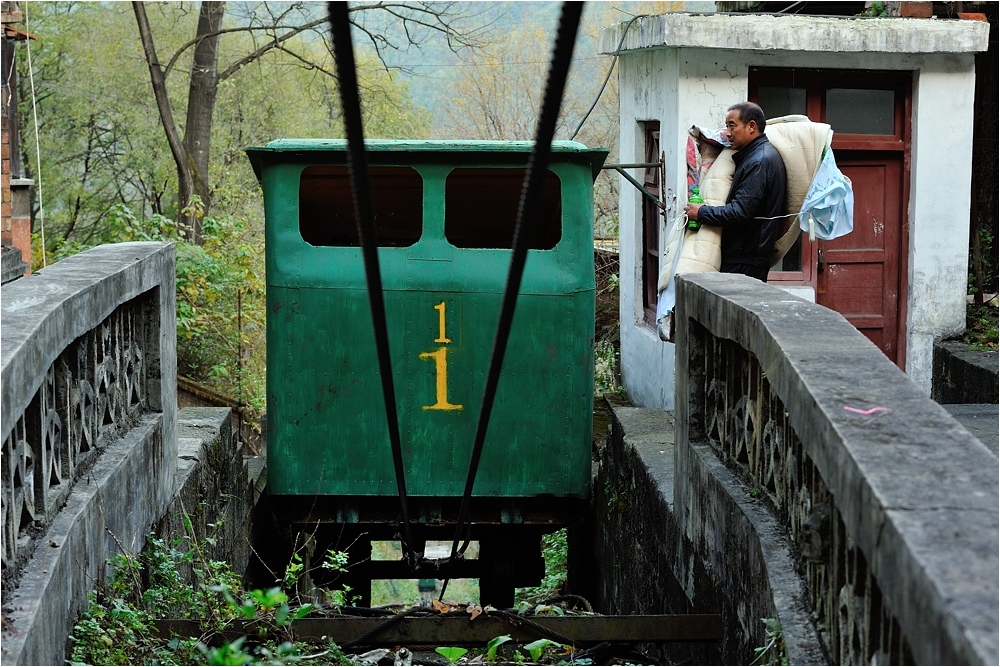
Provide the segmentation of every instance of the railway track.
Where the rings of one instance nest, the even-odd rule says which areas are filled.
[[[351,613],[300,618],[281,628],[249,621],[236,622],[221,631],[210,630],[210,624],[196,620],[164,619],[156,622],[156,629],[161,637],[199,636],[207,645],[219,645],[252,636],[256,641],[281,640],[320,645],[334,642],[345,652],[377,659],[370,664],[394,664],[383,660],[399,661],[399,655],[410,656],[408,664],[437,664],[441,656],[434,657],[434,647],[459,647],[482,648],[502,637],[511,644],[506,651],[513,655],[517,648],[544,645],[557,647],[564,664],[612,664],[612,655],[625,655],[631,664],[642,660],[642,653],[635,649],[636,645],[672,642],[717,642],[723,638],[721,616],[712,614],[668,615],[603,615],[588,613],[557,615],[520,614],[510,610],[482,609],[472,605],[465,609],[442,610],[426,607],[413,607],[402,611],[380,609],[358,608]]]

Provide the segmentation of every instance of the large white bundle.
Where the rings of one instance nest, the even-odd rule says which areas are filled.
[[[811,122],[806,116],[794,115],[767,120],[765,133],[782,158],[786,168],[787,188],[786,211],[789,215],[780,222],[779,233],[771,259],[772,265],[780,261],[794,243],[800,233],[797,216],[810,185],[821,163],[824,148],[831,144],[833,133],[828,124]],[[718,271],[721,264],[721,228],[703,224],[697,232],[686,231],[674,273],[660,277],[661,291],[674,274],[709,271]],[[732,149],[724,149],[700,181],[700,192],[707,205],[725,205],[735,170]]]

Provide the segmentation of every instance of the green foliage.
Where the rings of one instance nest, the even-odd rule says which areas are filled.
[[[304,604],[298,607],[294,611],[289,607],[287,594],[279,587],[273,587],[265,591],[257,589],[249,591],[240,601],[234,594],[233,588],[227,584],[215,584],[210,589],[221,594],[229,607],[230,611],[234,617],[249,620],[258,619],[262,617],[267,618],[273,614],[273,622],[279,628],[288,626],[291,622],[308,614],[314,606],[310,604]]]
[[[219,647],[210,648],[199,642],[197,646],[199,650],[205,657],[205,664],[210,665],[234,665],[238,666],[250,664],[255,660],[252,656],[243,651],[242,646],[246,639],[244,636],[234,641],[223,645]]]
[[[292,556],[285,570],[282,582],[285,587],[289,589],[293,588],[305,571],[305,566],[301,555],[297,550]]]
[[[529,653],[531,660],[536,663],[540,660],[544,652],[551,647],[561,647],[562,645],[551,640],[542,638],[525,645],[524,647]]]
[[[487,655],[486,657],[487,661],[491,662],[495,661],[499,647],[513,639],[508,635],[501,635],[490,640],[487,645]]]
[[[981,305],[971,304],[967,305],[966,328],[962,341],[977,349],[997,351],[1000,334],[998,330],[998,308],[996,304],[996,296],[992,301]]]
[[[176,218],[185,202],[177,203],[177,170],[158,113],[131,3],[86,3],[34,2],[24,8],[30,31],[45,37],[30,43],[33,77],[28,78],[26,44],[18,44],[19,117],[28,177],[43,177],[46,241],[50,252],[66,242],[90,246],[105,242],[112,219],[110,209],[117,204],[136,212],[143,223],[153,214]],[[235,70],[220,82],[213,115],[209,177],[213,216],[260,220],[262,210],[257,181],[243,152],[245,147],[288,136],[328,138],[342,136],[338,93],[326,44],[308,30]],[[424,138],[429,131],[430,113],[411,104],[408,84],[386,70],[368,53],[357,56],[367,136]],[[198,18],[196,3],[152,3],[145,6],[162,66],[181,53],[165,77],[175,122],[185,119],[193,48],[180,49],[195,37]],[[226,32],[220,41],[219,66],[221,72],[261,46],[258,38],[243,29],[267,21],[259,6],[227,7]],[[322,15],[307,4],[291,9],[285,20],[306,22]],[[35,163],[35,140],[40,144],[41,165]],[[38,115],[38,127],[29,121]]]
[[[864,11],[857,15],[859,16],[874,17],[885,17],[889,15],[885,2],[876,0],[872,2],[868,8]]]
[[[780,621],[774,618],[761,619],[765,627],[765,645],[754,649],[755,657],[750,665],[760,664],[765,665],[789,665]]]
[[[65,242],[96,245],[114,223],[112,208],[115,204],[170,217],[177,213],[167,196],[174,170],[163,132],[158,126],[148,84],[149,80],[138,39],[122,39],[127,35],[136,35],[135,22],[129,3],[75,3],[39,2],[24,6],[29,31],[45,37],[30,44],[33,76],[28,78],[26,44],[18,46],[19,113],[22,145],[29,176],[44,183],[44,216],[48,249],[53,251]],[[41,165],[36,164],[35,139],[39,142]],[[38,116],[37,138],[33,119]]]
[[[233,397],[244,406],[248,423],[256,425],[265,408],[265,289],[262,242],[246,221],[231,217],[203,217],[203,244],[199,246],[184,240],[183,231],[174,220],[157,214],[141,221],[125,204],[115,204],[109,209],[104,236],[97,242],[163,241],[176,243],[176,305],[178,372]],[[77,253],[91,245],[64,239],[50,254],[52,262]],[[200,203],[196,198],[191,206],[201,215]]]
[[[104,589],[91,595],[89,606],[75,626],[70,637],[72,664],[127,665],[131,664],[214,665],[279,664],[350,664],[334,643],[327,644],[324,651],[308,657],[305,645],[266,638],[312,611],[312,605],[291,606],[287,594],[280,588],[243,591],[238,575],[224,562],[206,559],[199,545],[182,540],[169,544],[150,535],[145,552],[134,558],[123,555],[109,559],[113,573]],[[208,647],[197,637],[175,637],[166,641],[155,634],[154,621],[160,618],[194,619],[202,621],[206,630],[221,630],[237,619],[254,621],[260,632],[251,645],[246,637],[215,647]],[[181,571],[191,571],[194,582],[186,581],[181,575]]]
[[[334,572],[343,573],[347,573],[348,557],[347,552],[330,549],[326,553],[323,561],[321,567]]]
[[[557,595],[566,583],[567,573],[567,532],[565,528],[546,535],[542,539],[542,553],[545,563],[545,574],[539,586],[526,588],[516,589],[516,594],[518,599],[517,608],[522,611],[529,609],[541,602]]]
[[[436,647],[435,651],[446,658],[449,662],[449,664],[454,664],[463,656],[468,653],[468,649],[457,647]]]
[[[599,395],[606,393],[620,393],[623,389],[617,382],[615,373],[616,363],[616,350],[611,340],[600,340],[595,342],[595,393]]]

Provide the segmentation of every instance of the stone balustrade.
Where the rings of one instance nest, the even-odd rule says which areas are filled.
[[[747,555],[724,548],[731,512],[719,512],[704,488],[705,457],[719,459],[770,510],[791,542],[795,566],[804,579],[805,599],[830,664],[998,664],[998,460],[840,315],[743,276],[692,273],[678,278],[677,335],[677,390],[674,505],[679,531],[701,557],[712,580],[727,589],[755,586],[740,568]]]
[[[11,282],[2,288],[2,489],[2,566],[5,593],[17,583],[17,571],[73,490],[74,485],[106,447],[142,430],[150,441],[151,467],[157,471],[156,478],[135,487],[148,497],[115,499],[109,517],[125,512],[118,522],[110,518],[108,530],[116,540],[135,540],[126,524],[141,525],[140,540],[169,501],[176,464],[176,372],[173,244],[162,243],[126,243],[98,247],[60,261],[30,277]]]

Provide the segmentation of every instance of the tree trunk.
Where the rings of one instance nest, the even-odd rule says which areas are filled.
[[[165,73],[159,62],[143,2],[132,2],[133,8],[136,18],[145,58],[147,62],[161,123],[165,131],[170,149],[178,169],[179,191],[194,192],[192,170],[189,166],[186,150],[179,136],[173,117],[166,86]],[[180,215],[180,221],[188,227],[187,235],[191,239],[194,227],[192,219],[185,220],[185,215]]]
[[[203,210],[208,210],[210,203],[209,170],[210,146],[213,113],[218,91],[218,54],[219,36],[225,9],[225,2],[203,1],[200,10],[193,64],[190,75],[187,114],[184,138],[186,166],[191,175],[190,181],[179,177],[179,208],[189,207],[193,195],[197,195],[202,202]],[[189,236],[196,244],[201,242],[201,216],[191,214]]]

